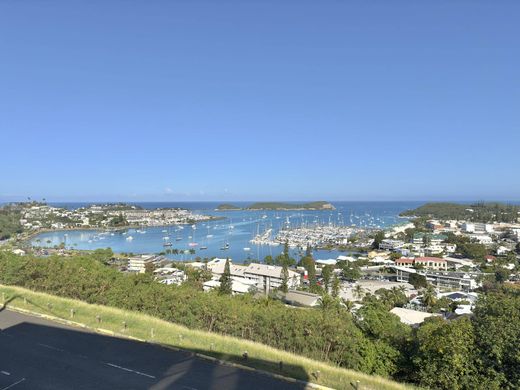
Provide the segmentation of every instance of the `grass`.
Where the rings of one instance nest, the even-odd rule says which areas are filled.
[[[313,383],[338,389],[354,389],[353,383],[359,381],[358,389],[407,390],[413,387],[375,376],[368,375],[299,356],[258,343],[213,333],[190,329],[144,314],[105,306],[89,304],[84,302],[41,293],[18,287],[0,285],[0,303],[8,307],[21,309],[36,313],[55,317],[80,324],[100,332],[108,331],[114,335],[128,337],[191,351],[241,365],[247,366],[292,378],[309,381]],[[248,355],[247,361],[242,357],[246,350]],[[284,362],[281,370],[279,361]]]

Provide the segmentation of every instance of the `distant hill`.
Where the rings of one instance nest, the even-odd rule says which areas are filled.
[[[220,211],[237,210],[335,210],[335,207],[330,203],[323,201],[312,202],[299,204],[292,203],[272,202],[258,202],[251,205],[247,207],[243,208],[230,204],[224,204],[220,205],[215,209]]]
[[[275,202],[261,202],[255,203],[246,208],[252,210],[333,210],[336,208],[331,204],[324,201],[315,201],[317,202],[312,202],[300,204],[287,203]]]
[[[219,211],[235,210],[239,210],[243,209],[239,207],[231,204],[221,204],[215,209]]]
[[[415,209],[406,211],[400,214],[402,216],[428,217],[429,218],[441,219],[466,220],[476,222],[516,222],[520,216],[520,206],[498,203],[485,203],[463,204],[439,202],[437,203],[428,203]]]

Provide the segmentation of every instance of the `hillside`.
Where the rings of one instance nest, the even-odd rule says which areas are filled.
[[[520,206],[500,203],[486,203],[464,204],[441,202],[436,203],[428,203],[415,209],[406,211],[400,214],[402,216],[425,217],[439,219],[443,219],[464,220],[476,222],[516,222],[520,216]]]
[[[311,382],[338,389],[349,389],[352,383],[359,381],[359,390],[404,390],[414,388],[388,379],[338,367],[254,342],[204,331],[196,330],[133,311],[124,310],[101,305],[90,304],[79,300],[69,299],[12,286],[0,285],[0,292],[4,298],[4,302],[0,302],[0,310],[6,301],[9,308],[43,315],[50,319],[61,322],[70,323],[71,308],[74,308],[74,324],[86,327],[102,333],[124,338],[128,337],[142,341],[157,343],[166,346],[188,350],[206,357],[215,358],[295,379]],[[250,357],[246,362],[242,357],[243,351],[247,351]],[[123,332],[120,325],[125,322],[128,328]],[[96,318],[102,318],[102,330],[96,320]],[[284,362],[283,370],[279,366],[280,361]],[[153,339],[151,339],[150,329],[153,329]],[[317,370],[320,374],[316,379]]]

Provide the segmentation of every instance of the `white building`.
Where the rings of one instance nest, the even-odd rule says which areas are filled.
[[[232,279],[247,285],[252,281],[256,289],[267,294],[272,290],[280,287],[282,283],[283,277],[282,273],[283,267],[263,264],[253,263],[249,265],[234,265],[230,260],[230,271]],[[217,258],[207,263],[207,268],[212,271],[215,280],[218,280],[224,272],[226,260]],[[288,289],[297,288],[300,284],[300,274],[292,270],[288,270]]]
[[[148,264],[149,264],[153,263],[155,259],[155,255],[140,255],[142,256],[137,256],[129,258],[128,263],[128,271],[141,273],[145,273],[147,263]]]

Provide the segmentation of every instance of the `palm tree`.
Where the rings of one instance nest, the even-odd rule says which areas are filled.
[[[343,305],[347,311],[347,312],[351,312],[354,306],[354,303],[352,301],[341,298],[341,301]]]
[[[430,308],[436,303],[436,293],[434,287],[431,285],[427,285],[429,286],[425,289],[423,291],[422,301],[424,305]]]
[[[353,292],[354,297],[358,300],[361,300],[365,295],[366,292],[365,291],[362,287],[362,286],[358,284],[354,287]]]

